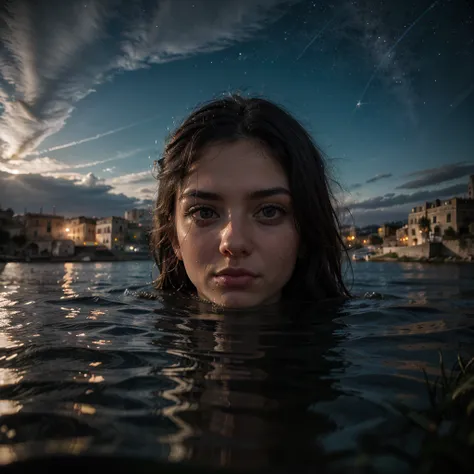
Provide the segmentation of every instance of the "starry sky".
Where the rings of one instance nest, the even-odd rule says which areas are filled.
[[[349,221],[361,226],[406,218],[411,207],[430,199],[466,195],[468,176],[474,173],[474,6],[470,0],[402,1],[210,0],[72,0],[8,1],[0,9],[0,207],[12,207],[17,213],[45,211],[66,215],[122,215],[126,209],[151,205],[158,187],[152,173],[153,161],[159,157],[167,134],[199,103],[232,92],[263,96],[285,106],[309,130],[326,155],[339,205],[350,210]]]

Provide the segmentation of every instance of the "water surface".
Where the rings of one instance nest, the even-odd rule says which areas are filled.
[[[474,341],[474,266],[469,264],[431,265],[412,263],[355,263],[353,292],[360,297],[343,304],[325,305],[294,303],[265,311],[224,314],[205,312],[193,302],[172,296],[156,299],[138,298],[138,290],[150,290],[151,262],[41,264],[7,263],[0,275],[0,455],[1,464],[53,454],[126,456],[135,460],[137,468],[147,460],[240,471],[315,472],[315,467],[340,469],[352,464],[367,443],[395,438],[406,452],[416,454],[420,435],[414,432],[399,436],[403,423],[397,407],[401,405],[423,410],[429,405],[422,369],[434,377],[438,372],[438,350],[450,365],[459,351],[467,354]],[[407,467],[397,456],[381,455],[373,460],[380,472],[400,472]]]

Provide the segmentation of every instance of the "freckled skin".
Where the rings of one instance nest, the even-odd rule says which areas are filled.
[[[278,162],[256,142],[241,140],[237,142],[217,144],[208,147],[192,168],[177,193],[175,220],[177,240],[174,247],[178,258],[182,260],[188,276],[196,288],[200,298],[223,307],[242,308],[274,303],[280,299],[282,289],[292,275],[298,255],[299,239],[293,216],[291,196],[284,193],[249,200],[249,194],[254,191],[279,187],[290,191],[287,177]],[[246,288],[225,288],[215,279],[215,273],[229,266],[243,268],[258,275]],[[220,195],[221,200],[210,200],[194,196],[182,197],[191,190],[208,191]]]

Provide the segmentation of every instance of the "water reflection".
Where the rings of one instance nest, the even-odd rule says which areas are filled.
[[[61,287],[64,293],[64,297],[71,297],[78,296],[78,293],[75,292],[72,286],[75,279],[74,263],[64,263],[64,269],[65,273],[62,279],[62,283]]]
[[[281,304],[262,311],[221,313],[197,302],[163,294],[157,299],[138,298],[134,287],[143,289],[149,275],[148,263],[106,263],[99,269],[93,264],[7,265],[0,278],[0,414],[8,432],[0,433],[0,462],[51,454],[123,454],[135,460],[147,458],[240,470],[303,472],[309,465],[323,470],[330,458],[343,450],[350,455],[345,460],[350,467],[362,437],[368,433],[379,434],[393,424],[394,403],[402,401],[422,410],[429,404],[421,368],[433,377],[439,365],[438,348],[443,350],[447,367],[461,346],[472,349],[472,300],[468,297],[474,275],[472,267],[459,270],[459,280],[451,280],[449,271],[428,266],[422,268],[428,277],[412,280],[413,267],[377,264],[357,265],[355,291],[362,293],[384,281],[388,285],[376,299],[359,298],[341,305]],[[407,287],[425,295],[425,303],[407,298]],[[439,291],[453,295],[449,301],[440,300]],[[109,272],[109,279],[100,281],[101,272]]]
[[[334,400],[341,392],[335,387],[334,374],[343,370],[344,364],[331,353],[342,337],[335,334],[340,325],[327,320],[322,314],[328,314],[315,304],[304,307],[291,307],[293,318],[288,319],[288,308],[280,307],[276,314],[197,314],[181,324],[174,324],[170,319],[157,321],[156,328],[162,335],[152,343],[178,358],[179,362],[159,371],[175,383],[174,389],[163,391],[162,395],[175,403],[162,413],[176,424],[177,433],[159,440],[170,445],[169,460],[190,461],[194,464],[220,467],[230,466],[236,469],[280,468],[288,463],[296,469],[320,461],[324,450],[318,441],[336,428],[336,424],[325,414],[309,410],[309,406]],[[315,325],[315,318],[319,312],[322,316]]]

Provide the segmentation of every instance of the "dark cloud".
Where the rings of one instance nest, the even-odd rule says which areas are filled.
[[[363,186],[362,185],[361,183],[355,183],[348,186],[348,191],[352,191],[358,189],[359,189]]]
[[[126,209],[152,204],[149,200],[143,201],[120,194],[112,194],[112,186],[102,184],[92,175],[88,175],[85,183],[78,180],[71,180],[31,174],[16,175],[0,171],[0,202],[3,207],[11,207],[18,213],[22,213],[25,207],[30,212],[38,212],[41,206],[45,213],[51,212],[54,205],[58,214],[67,216],[80,215],[97,216],[122,215]]]
[[[378,181],[392,177],[392,173],[386,173],[384,174],[379,174],[371,178],[366,181],[367,184],[373,183]]]
[[[474,174],[474,163],[462,162],[444,165],[436,168],[427,169],[415,172],[408,175],[417,178],[409,181],[397,187],[396,189],[416,189],[431,186],[461,178],[466,177],[471,174]]]
[[[366,211],[356,210],[352,213],[352,220],[347,219],[347,222],[352,225],[356,225],[360,227],[371,225],[379,225],[386,222],[399,221],[406,221],[409,213],[411,209],[407,206],[404,206],[389,210],[370,210]]]
[[[410,194],[399,194],[389,193],[384,195],[371,198],[355,203],[348,205],[351,210],[369,210],[382,209],[414,203],[421,203],[439,198],[449,197],[462,195],[466,193],[467,188],[467,184],[458,184],[446,188],[430,191],[420,191]]]

